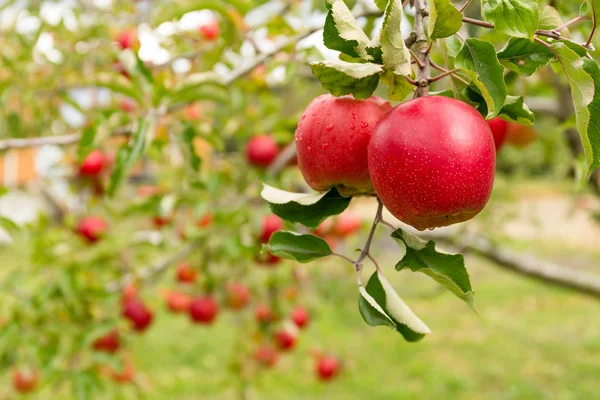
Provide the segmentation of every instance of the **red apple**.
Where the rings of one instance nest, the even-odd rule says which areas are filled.
[[[121,300],[124,305],[127,301],[135,299],[137,296],[137,289],[135,285],[131,283],[128,283],[123,287]]]
[[[127,113],[132,113],[135,111],[136,107],[135,102],[131,101],[133,100],[123,99],[119,104],[120,109],[124,112]]]
[[[188,312],[190,307],[191,299],[187,294],[174,291],[165,293],[165,297],[166,303],[169,310],[175,313],[179,313]]]
[[[132,299],[125,302],[123,309],[123,316],[130,321],[132,329],[139,332],[145,331],[149,327],[153,320],[153,314],[141,300],[137,299]]]
[[[92,345],[92,348],[97,351],[101,351],[109,353],[115,353],[120,347],[120,339],[118,329],[114,329],[109,332],[95,340]]]
[[[259,167],[268,167],[275,159],[279,152],[277,144],[272,137],[265,135],[251,137],[246,146],[246,157],[249,164]]]
[[[153,223],[156,228],[161,228],[171,223],[171,218],[163,216],[155,216],[153,219]]]
[[[247,306],[251,299],[251,293],[248,287],[242,283],[237,282],[233,282],[228,284],[226,289],[227,291],[227,299],[229,307],[235,310],[239,310]]]
[[[498,117],[496,117],[487,121],[489,127],[492,133],[495,145],[496,151],[499,151],[505,142],[507,134],[508,122]]]
[[[133,27],[132,29],[128,29],[120,32],[117,36],[116,41],[122,50],[129,49],[136,51],[140,49],[140,43],[136,31]]]
[[[261,243],[267,243],[274,232],[284,229],[284,225],[283,220],[279,217],[275,215],[269,215],[263,218],[262,225],[261,235],[260,233],[259,239]]]
[[[495,147],[491,131],[482,116],[470,105],[452,98],[432,96],[418,98],[398,105],[381,121],[374,133],[368,148],[369,158],[369,168],[373,184],[379,197],[385,206],[395,217],[419,230],[445,226],[471,219],[483,209],[489,198],[493,187],[495,164]]]
[[[212,297],[208,296],[203,296],[195,299],[190,303],[189,312],[191,318],[193,322],[200,324],[212,324],[219,312],[219,308],[218,304]]]
[[[298,306],[292,311],[291,316],[292,321],[301,329],[307,326],[310,320],[310,316],[308,312],[304,307]]]
[[[335,186],[342,195],[371,194],[373,190],[368,168],[367,147],[372,134],[377,124],[392,107],[388,102],[378,97],[372,97],[366,100],[357,100],[350,96],[337,97],[327,94],[318,97],[309,105],[302,116],[295,133],[295,137],[299,167],[307,183],[316,191],[325,191]]]
[[[219,35],[220,31],[219,26],[216,20],[213,20],[201,26],[198,29],[200,34],[202,35],[205,40],[209,41],[213,41],[217,39]]]
[[[257,361],[262,365],[266,367],[273,367],[277,363],[278,357],[277,351],[273,347],[266,345],[261,345],[256,351],[254,356],[256,361]]]
[[[506,141],[512,145],[518,148],[525,148],[536,140],[538,135],[536,131],[533,127],[511,122],[508,123],[508,124]]]
[[[297,340],[297,336],[288,330],[284,329],[276,331],[274,338],[277,345],[280,349],[284,351],[288,351],[294,348]]]
[[[12,380],[13,386],[16,391],[20,393],[28,393],[34,390],[37,386],[39,377],[37,371],[33,369],[27,368],[22,368],[13,371]]]
[[[257,321],[257,322],[262,324],[270,322],[275,318],[271,309],[267,304],[261,303],[256,306],[255,311],[255,317]]]
[[[326,219],[312,232],[316,235],[322,238],[324,238],[329,235],[333,228],[334,224],[334,220],[331,217]]]
[[[337,359],[331,356],[324,356],[317,359],[316,371],[318,376],[320,380],[324,381],[328,381],[334,378],[337,374],[339,370],[339,363]]]
[[[101,239],[108,229],[108,225],[105,220],[101,217],[97,216],[89,216],[81,219],[77,228],[77,233],[84,238],[90,243],[94,243]]]
[[[182,283],[194,283],[197,277],[197,273],[188,262],[181,262],[178,266],[176,272],[177,280]]]
[[[336,221],[332,228],[331,235],[342,238],[345,237],[350,236],[361,228],[362,221],[358,215],[348,212],[344,212],[338,216]]]
[[[213,217],[211,213],[205,213],[197,222],[197,226],[201,228],[204,228],[210,226],[213,222]]]
[[[108,163],[107,159],[101,150],[93,150],[88,154],[79,166],[79,175],[89,177],[94,177],[99,175],[104,169]]]
[[[134,380],[135,374],[133,363],[129,357],[125,357],[123,361],[123,369],[120,371],[116,371],[109,368],[107,370],[108,375],[116,382],[121,384],[128,383],[132,382]]]

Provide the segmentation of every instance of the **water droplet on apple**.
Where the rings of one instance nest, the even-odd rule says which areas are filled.
[[[334,128],[333,124],[331,124],[327,126],[326,129],[328,132],[331,132]]]

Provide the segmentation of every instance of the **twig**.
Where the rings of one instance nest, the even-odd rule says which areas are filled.
[[[574,18],[571,20],[567,22],[554,29],[559,32],[562,30],[573,24],[582,20],[587,19],[587,17],[583,16],[579,16],[575,18]]]
[[[440,66],[432,61],[430,61],[430,66],[437,70],[444,73],[449,72],[448,70]],[[469,84],[468,82],[456,74],[455,72],[461,69],[455,69],[451,75],[452,77],[457,79],[461,81],[463,83],[468,86]]]
[[[595,2],[591,2],[592,11],[593,25],[592,30],[588,39],[585,45],[587,49],[590,45],[594,35],[597,28],[597,18],[596,11],[594,6]]]
[[[267,169],[267,175],[272,176],[278,175],[294,158],[296,155],[296,146],[295,141],[292,141],[283,151],[278,154],[276,158]]]
[[[148,281],[156,277],[169,268],[169,267],[182,261],[203,244],[205,240],[197,239],[184,246],[180,251],[168,258],[163,260],[155,265],[149,267],[136,273],[132,272],[124,274],[120,280],[107,283],[105,286],[105,291],[109,293],[114,293],[120,291],[128,284],[133,282],[137,279],[144,281]]]
[[[416,35],[415,49],[417,54],[417,58],[420,62],[417,74],[417,81],[419,85],[415,93],[415,97],[425,96],[429,93],[430,65],[430,57],[427,51],[429,47],[429,42],[425,33],[424,16],[426,9],[425,0],[416,0],[414,4],[415,6],[415,17],[414,28]]]
[[[463,17],[463,22],[491,29],[494,29],[494,24],[489,22],[475,19],[467,17]],[[540,36],[544,36],[552,38],[558,40],[562,39],[561,33],[556,30],[543,30],[537,29],[535,33]]]
[[[351,258],[339,253],[335,252],[333,252],[332,255],[345,259],[345,260],[350,262],[350,263],[354,264],[356,261],[352,259]]]
[[[460,70],[459,68],[454,68],[456,69],[448,70],[446,71],[441,74],[429,79],[429,82],[430,84],[438,81],[442,79],[447,76],[451,75]]]
[[[370,230],[369,235],[365,244],[358,258],[354,263],[355,269],[357,272],[361,271],[363,266],[362,263],[369,254],[370,249],[371,245],[377,225],[380,221],[382,217],[383,203],[378,199],[378,208]]]
[[[471,4],[472,0],[467,0],[461,7],[459,10],[461,13]]]
[[[413,51],[409,49],[409,51],[415,62],[419,68],[423,68],[424,66],[422,62],[420,61],[418,57]]]

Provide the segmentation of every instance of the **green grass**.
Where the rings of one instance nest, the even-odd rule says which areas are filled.
[[[309,267],[313,273],[313,289],[323,294],[318,302],[310,301],[316,315],[314,323],[301,336],[298,347],[293,353],[282,358],[278,369],[265,373],[251,390],[252,398],[261,399],[526,399],[595,399],[599,390],[600,352],[600,304],[594,299],[502,271],[478,258],[469,258],[468,263],[476,293],[479,317],[457,299],[444,292],[438,295],[434,286],[422,275],[390,271],[387,275],[402,296],[434,332],[416,345],[405,343],[400,336],[386,328],[369,328],[362,320],[356,307],[356,290],[353,276],[341,272],[346,266],[334,264]],[[174,317],[162,312],[150,332],[131,342],[141,381],[148,399],[222,399],[237,398],[228,365],[238,335],[246,336],[247,332],[236,331],[231,315],[224,315],[216,326],[208,329],[189,325],[185,317]],[[329,384],[323,384],[315,380],[310,352],[312,348],[327,349],[344,359],[344,369],[339,379]]]

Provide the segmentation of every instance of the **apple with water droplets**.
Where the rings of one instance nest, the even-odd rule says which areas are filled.
[[[374,187],[383,204],[396,218],[420,230],[450,225],[471,219],[483,209],[491,194],[494,180],[495,160],[495,147],[491,131],[483,117],[470,105],[452,98],[432,96],[414,99],[396,106],[379,124],[372,137],[368,147],[369,169]]]
[[[295,139],[299,168],[306,181],[314,190],[325,191],[334,186],[342,195],[349,196],[360,194],[373,194],[373,188],[368,169],[367,148],[372,134],[377,124],[392,107],[388,102],[378,97],[372,97],[366,100],[357,100],[350,96],[337,97],[327,94],[314,99],[302,116],[295,133]]]

